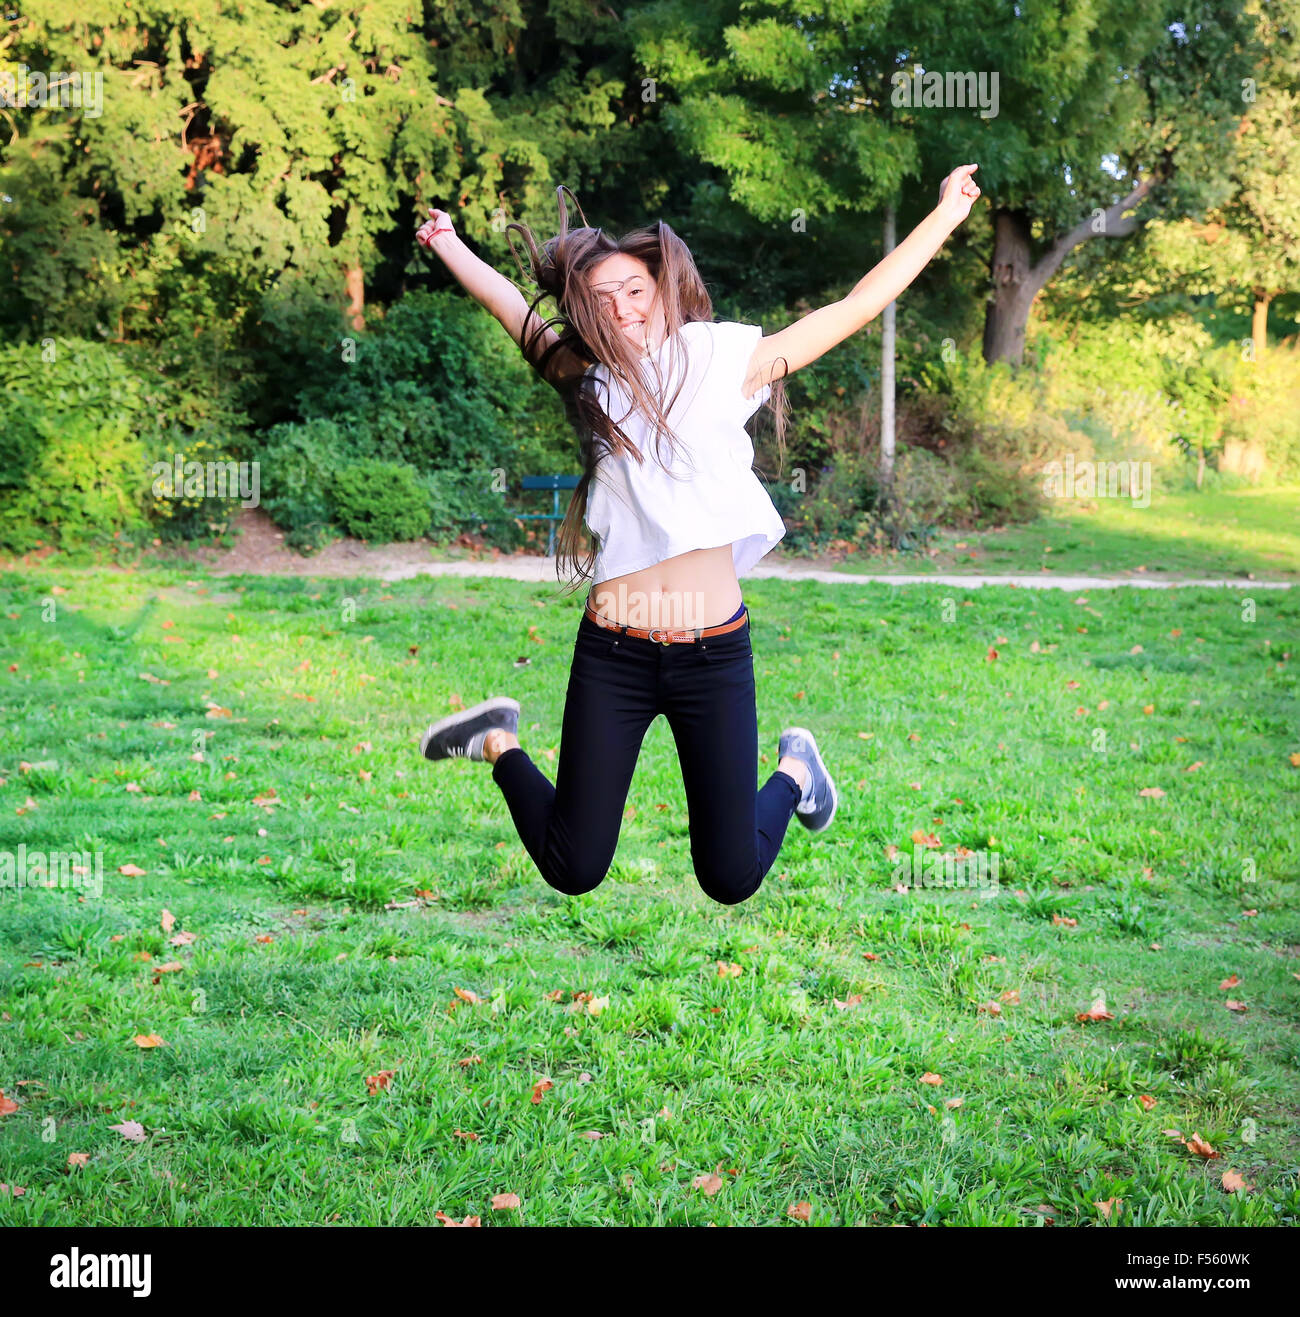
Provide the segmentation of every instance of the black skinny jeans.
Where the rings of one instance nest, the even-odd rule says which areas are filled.
[[[668,719],[680,759],[689,817],[691,857],[700,886],[709,897],[723,904],[739,904],[758,889],[776,857],[802,792],[791,776],[778,770],[756,791],[758,742],[754,676],[749,621],[731,632],[690,643],[663,644],[603,629],[583,614],[574,644],[555,785],[551,785],[522,748],[513,747],[497,757],[492,770],[526,850],[549,886],[572,896],[590,891],[604,879],[613,858],[633,772],[646,730],[660,712]]]

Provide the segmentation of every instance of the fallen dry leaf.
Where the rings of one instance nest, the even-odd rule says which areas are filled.
[[[477,1216],[468,1216],[460,1223],[440,1210],[435,1213],[435,1219],[442,1223],[444,1227],[452,1227],[473,1228],[481,1226],[481,1219]]]
[[[793,1219],[806,1222],[810,1220],[811,1214],[811,1204],[807,1201],[802,1201],[789,1205],[787,1209],[787,1216]]]
[[[919,1082],[926,1084],[937,1086],[943,1082],[941,1076],[932,1072],[926,1071],[920,1078]]]
[[[108,1126],[111,1131],[119,1132],[123,1138],[133,1142],[143,1142],[145,1137],[145,1129],[139,1121],[127,1120],[115,1125]]]
[[[495,1210],[513,1210],[519,1208],[521,1200],[517,1194],[511,1193],[501,1193],[491,1196],[490,1205]]]
[[[692,1187],[699,1189],[707,1196],[713,1196],[719,1191],[724,1182],[718,1175],[712,1173],[698,1176],[692,1181]]]
[[[379,1092],[388,1088],[391,1080],[396,1072],[392,1070],[381,1070],[377,1074],[366,1077],[366,1081],[368,1095],[374,1096]]]
[[[1238,1171],[1228,1170],[1223,1173],[1221,1180],[1223,1189],[1230,1193],[1253,1190],[1254,1186],[1246,1184],[1243,1177]]]
[[[1200,1137],[1198,1133],[1193,1132],[1192,1136],[1185,1141],[1185,1145],[1192,1153],[1208,1159],[1217,1158],[1221,1156],[1211,1145]]]
[[[164,1044],[164,1040],[154,1032],[149,1034],[139,1034],[134,1037],[134,1041],[138,1047],[145,1049],[154,1048]]]

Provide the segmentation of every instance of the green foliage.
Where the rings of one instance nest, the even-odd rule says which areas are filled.
[[[1261,359],[1246,362],[1238,355],[1230,377],[1231,388],[1223,420],[1221,465],[1252,472],[1252,452],[1258,456],[1265,479],[1282,485],[1300,480],[1300,338],[1293,337],[1286,343],[1269,347]]]
[[[459,291],[411,291],[452,277],[411,239],[429,204],[452,208],[457,227],[489,263],[515,273],[500,221],[520,217],[549,234],[556,182],[574,184],[591,221],[616,233],[663,216],[689,241],[723,318],[789,320],[847,291],[873,262],[882,207],[896,207],[900,237],[930,209],[939,175],[956,160],[979,160],[986,198],[1029,218],[1036,251],[1115,195],[1114,155],[1130,175],[1177,165],[1138,212],[1166,217],[1161,238],[1083,243],[1049,285],[1036,367],[1018,376],[935,367],[940,341],[973,342],[983,313],[990,235],[983,205],[920,279],[899,314],[899,436],[900,476],[886,508],[875,485],[872,436],[859,411],[878,370],[874,327],[793,377],[796,460],[819,475],[798,499],[773,492],[799,544],[923,544],[932,525],[985,526],[1032,514],[1031,474],[1054,456],[1143,457],[1178,480],[1192,454],[1198,484],[1300,477],[1300,375],[1290,348],[1244,368],[1224,330],[1260,287],[1281,325],[1295,268],[1297,70],[1285,13],[1216,10],[1175,32],[1161,0],[1094,0],[1078,22],[1108,39],[1088,45],[1055,14],[962,0],[944,10],[849,8],[829,21],[782,0],[762,10],[641,4],[619,18],[574,1],[508,10],[483,31],[443,5],[384,10],[355,32],[328,7],[305,7],[286,28],[275,5],[206,12],[163,0],[115,28],[67,12],[62,0],[31,0],[0,67],[103,69],[110,89],[99,116],[51,107],[17,117],[0,165],[0,263],[8,277],[0,334],[34,341],[71,333],[90,371],[78,396],[97,416],[123,418],[150,458],[203,445],[268,466],[267,502],[295,545],[319,543],[337,528],[328,488],[312,484],[322,429],[294,441],[281,424],[331,424],[328,474],[362,459],[409,464],[424,482],[433,533],[454,536],[470,526],[504,548],[526,542],[530,531],[509,517],[523,473],[576,470],[576,447],[555,395],[534,377],[497,323]],[[880,93],[917,49],[934,69],[999,69],[1002,113],[931,112]],[[0,489],[25,489],[48,458],[47,376],[37,374],[0,438]],[[219,527],[229,509],[153,503],[147,513],[165,535],[197,535]],[[1021,107],[1048,91],[1057,110],[1027,148]],[[110,510],[134,497],[122,489],[102,506],[110,535],[132,519]],[[1091,287],[1129,261],[1102,311]],[[142,404],[114,410],[113,390],[130,378]],[[1194,301],[1219,296],[1226,311],[1213,329]],[[648,70],[658,79],[655,114],[635,92]],[[1241,101],[1244,74],[1254,74],[1262,95]],[[915,386],[925,378],[942,396],[932,405]],[[1172,266],[1157,255],[1164,240],[1179,248]]]
[[[486,486],[495,467],[529,472],[536,463],[554,463],[574,442],[556,394],[537,378],[496,320],[468,298],[451,292],[409,294],[393,307],[372,332],[356,337],[354,362],[336,355],[317,367],[314,381],[303,388],[298,401],[304,418],[330,417],[347,430],[354,450],[360,455],[407,462],[421,470],[476,472]]]
[[[28,482],[23,487],[0,490],[0,548],[23,553],[45,542],[69,550],[103,543],[118,533],[140,529],[146,522],[142,505],[149,485],[144,450],[122,419],[97,423],[74,414],[59,418],[38,414],[32,423],[40,451],[27,472]]]
[[[418,538],[429,525],[429,508],[426,493],[413,468],[403,464],[373,460],[366,460],[339,470],[333,478],[332,491],[339,522],[351,534],[359,538],[381,543]]]
[[[232,464],[238,461],[228,447],[209,435],[212,427],[203,427],[198,433],[188,434],[179,426],[171,424],[158,431],[152,442],[152,452],[148,465],[152,476],[151,497],[148,510],[156,535],[165,540],[193,540],[224,534],[229,528],[239,501],[239,480],[230,478],[232,465],[224,466],[226,497],[221,497],[204,482],[202,492],[192,492],[191,487],[195,483],[186,472],[196,462],[206,474],[212,464]],[[180,458],[182,479],[176,482],[176,461]]]
[[[320,418],[299,423],[280,424],[265,432],[258,449],[261,463],[262,506],[286,534],[286,544],[297,549],[317,549],[335,535],[334,508],[329,492],[335,475],[353,455],[352,444],[339,425],[328,419]]]
[[[121,355],[106,345],[73,338],[57,338],[39,344],[12,344],[0,348],[0,365],[6,422],[0,434],[0,546],[21,553],[43,542],[66,548],[84,547],[145,525],[144,504],[148,483],[145,447],[137,437],[149,407],[150,380],[130,368]]]

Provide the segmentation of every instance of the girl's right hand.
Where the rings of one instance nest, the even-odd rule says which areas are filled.
[[[430,207],[430,219],[423,224],[417,232],[416,239],[423,246],[432,251],[446,245],[456,236],[449,216],[443,211]]]
[[[968,164],[957,167],[940,183],[940,197],[938,209],[944,212],[955,227],[966,220],[974,203],[981,195],[981,191],[972,178],[973,173],[979,168],[978,164]]]

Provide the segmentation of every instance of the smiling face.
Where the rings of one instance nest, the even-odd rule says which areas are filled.
[[[591,269],[589,277],[591,285],[600,298],[601,306],[635,347],[644,352],[653,350],[662,340],[663,316],[656,297],[657,284],[644,263],[636,258],[620,252],[606,258]]]

